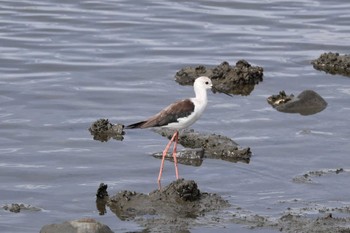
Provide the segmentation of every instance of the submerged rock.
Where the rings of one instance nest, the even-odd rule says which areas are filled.
[[[93,136],[94,140],[98,140],[104,142],[108,141],[112,138],[116,140],[122,141],[124,139],[123,135],[126,133],[122,130],[124,129],[124,125],[120,124],[116,124],[114,125],[110,123],[108,119],[99,119],[93,123],[89,129],[90,132]]]
[[[319,94],[312,90],[305,90],[296,97],[292,94],[287,96],[283,90],[277,95],[273,95],[267,98],[267,102],[271,105],[277,110],[281,112],[290,113],[298,113],[302,115],[310,115],[315,114],[322,111],[327,107],[327,103]]]
[[[258,66],[251,66],[246,60],[241,60],[236,63],[236,66],[230,66],[228,62],[224,62],[217,66],[213,68],[208,68],[204,66],[192,67],[187,67],[182,69],[175,74],[175,79],[179,84],[184,85],[192,85],[195,79],[200,76],[207,76],[212,79],[213,84],[215,88],[218,92],[227,93],[238,95],[248,95],[254,90],[254,86],[263,80],[263,68]]]
[[[321,206],[310,207],[310,206],[300,208],[290,207],[279,217],[273,216],[264,216],[243,209],[237,208],[231,220],[234,223],[239,224],[243,224],[253,229],[264,232],[264,229],[272,229],[276,231],[288,233],[302,232],[315,233],[341,233],[350,232],[349,224],[350,222],[350,217],[334,217],[332,212],[338,215],[345,216],[344,213],[349,213],[349,207],[333,207],[329,208]],[[311,218],[309,213],[319,213],[314,215]],[[318,218],[314,216],[318,214]]]
[[[330,233],[328,232],[337,233],[343,233],[350,232],[349,224],[350,222],[350,217],[333,217],[332,213],[329,213],[333,210],[329,209],[325,215],[315,218],[311,218],[305,217],[301,214],[287,213],[278,219],[278,223],[274,225],[276,225],[281,232],[285,232],[292,233],[297,232],[320,233]],[[321,213],[325,210],[319,209],[318,211]],[[306,214],[308,209],[305,207],[305,212]],[[333,208],[335,210],[340,209],[341,208]],[[317,211],[317,209],[310,211]]]
[[[40,233],[93,233],[113,233],[113,232],[108,226],[103,224],[99,222],[94,219],[88,218],[82,218],[84,219],[69,221],[59,224],[55,224],[45,225],[40,231]]]
[[[41,209],[30,205],[21,204],[13,203],[11,204],[9,204],[2,207],[3,209],[14,213],[18,213],[22,211],[41,211]]]
[[[302,175],[297,176],[293,178],[293,182],[298,183],[312,183],[316,182],[313,180],[317,177],[319,177],[329,175],[336,175],[345,173],[349,174],[350,171],[342,168],[337,168],[339,169],[328,169],[312,171],[306,173]]]
[[[228,137],[214,134],[208,134],[195,132],[192,130],[184,130],[179,133],[179,144],[187,148],[200,148],[204,150],[204,158],[219,159],[232,162],[241,162],[250,163],[251,153],[249,146],[248,148],[240,148],[238,144]],[[170,139],[174,132],[174,130],[165,128],[159,129],[154,129],[154,131]]]
[[[350,55],[339,55],[339,53],[334,53],[331,52],[327,53],[323,53],[319,58],[312,61],[313,66],[315,69],[324,71],[327,73],[334,74],[338,74],[346,76],[350,76]]]

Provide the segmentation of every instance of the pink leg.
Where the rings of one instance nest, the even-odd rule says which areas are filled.
[[[158,180],[157,180],[159,188],[160,190],[160,183],[162,175],[162,173],[164,165],[164,161],[168,151],[171,145],[171,144],[174,140],[177,133],[177,131],[176,131],[169,142],[168,143],[164,150],[162,155],[162,159],[159,173]]]
[[[179,179],[178,166],[176,154],[177,145],[178,141],[178,131],[176,131],[175,135],[176,133],[176,135],[174,139],[173,155],[171,156],[173,156],[175,169],[176,179]]]

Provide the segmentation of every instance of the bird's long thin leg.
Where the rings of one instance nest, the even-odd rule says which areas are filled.
[[[178,165],[177,161],[176,152],[178,140],[178,131],[175,132],[174,144],[173,148],[173,152],[172,157],[173,155],[175,169],[176,179],[179,179]]]
[[[176,135],[177,130],[173,135],[171,139],[168,143],[164,150],[162,155],[162,159],[159,173],[158,180],[157,180],[159,188],[160,190],[161,185],[160,187],[161,176],[162,178],[162,173],[164,165],[164,161],[168,151],[172,143],[173,142]]]

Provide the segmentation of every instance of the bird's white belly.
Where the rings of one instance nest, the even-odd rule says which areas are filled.
[[[197,119],[196,119],[194,114],[192,114],[187,117],[181,118],[178,119],[178,122],[174,122],[162,127],[178,129],[183,129],[188,127],[194,123]]]
[[[178,122],[175,122],[171,123],[164,127],[168,128],[179,129],[183,129],[188,127],[194,123],[199,119],[203,112],[206,106],[206,102],[204,105],[203,103],[201,104],[196,105],[194,112],[191,114],[189,116],[177,119]]]

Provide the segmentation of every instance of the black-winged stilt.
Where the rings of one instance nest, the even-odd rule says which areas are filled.
[[[195,80],[194,85],[195,97],[178,101],[173,103],[165,108],[155,115],[144,121],[139,122],[126,126],[127,129],[139,128],[162,127],[170,128],[175,129],[175,133],[173,135],[171,139],[163,151],[161,164],[158,179],[158,184],[160,187],[160,182],[164,165],[164,160],[167,153],[173,141],[174,142],[173,151],[172,155],[174,160],[176,179],[180,178],[179,177],[178,168],[176,154],[176,149],[178,141],[178,130],[186,128],[193,124],[193,123],[199,119],[207,105],[207,89],[214,89],[211,79],[205,76],[201,76]]]

